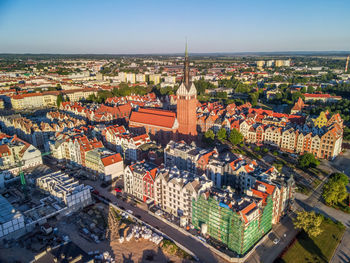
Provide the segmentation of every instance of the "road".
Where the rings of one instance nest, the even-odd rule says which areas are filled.
[[[123,206],[127,211],[128,209],[132,210],[134,215],[140,215],[142,220],[152,226],[157,227],[163,232],[170,237],[187,248],[191,251],[198,257],[201,262],[215,263],[216,262],[227,262],[214,254],[206,247],[200,242],[193,238],[192,236],[188,236],[184,234],[160,220],[151,215],[143,209],[136,206],[132,206],[131,204],[124,201],[118,198],[107,190],[109,189],[100,187],[100,181],[94,181],[86,180],[81,182],[90,185],[99,191],[100,195],[110,199],[112,203],[120,207]]]
[[[341,242],[338,246],[335,252],[333,257],[330,262],[331,263],[343,263],[350,262],[350,228],[348,227],[346,232],[344,234]]]
[[[272,263],[282,252],[286,246],[290,243],[297,233],[298,231],[294,228],[292,220],[288,215],[282,219],[280,224],[274,226],[271,232],[275,234],[280,240],[279,244],[274,244],[272,240],[268,238],[261,244],[257,247],[255,251],[246,261],[246,263]],[[286,235],[284,238],[284,233]]]

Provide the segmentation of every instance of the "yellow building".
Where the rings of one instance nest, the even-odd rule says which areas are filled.
[[[328,117],[327,119],[328,111],[327,113],[322,111],[318,117],[314,119],[313,120],[314,126],[317,127],[321,128],[325,126],[326,126],[326,125],[328,121]]]
[[[14,95],[11,99],[12,108],[17,110],[33,108],[39,108],[44,106],[43,99],[43,97],[41,93],[29,93],[31,94],[26,94]]]
[[[150,74],[149,76],[149,80],[151,83],[152,81],[154,85],[156,85],[160,83],[160,74]]]
[[[257,66],[257,67],[262,68],[264,67],[265,63],[265,61],[263,60],[258,61],[256,62]]]

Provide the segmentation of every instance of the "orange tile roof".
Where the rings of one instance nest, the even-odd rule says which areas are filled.
[[[3,154],[7,153],[7,155],[11,155],[11,152],[9,148],[5,143],[4,145],[0,145],[0,157],[3,157]]]
[[[247,220],[246,214],[248,213],[256,207],[256,203],[253,202],[251,203],[242,210],[240,212],[242,215],[244,219],[245,223],[248,223],[248,218]]]
[[[161,127],[172,128],[174,124],[176,118],[174,112],[159,110],[147,110],[143,109],[136,112],[132,112],[130,119],[130,122],[132,122],[149,125],[157,126]]]
[[[116,153],[116,154],[105,157],[101,159],[102,162],[105,167],[119,162],[123,161],[121,156],[120,153]]]

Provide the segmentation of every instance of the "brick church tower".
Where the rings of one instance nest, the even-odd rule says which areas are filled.
[[[183,81],[177,91],[177,120],[179,125],[178,130],[179,135],[180,139],[184,139],[187,141],[191,141],[196,139],[195,137],[197,134],[197,118],[196,114],[197,102],[197,92],[196,88],[194,84],[190,82],[190,75],[188,55],[187,48],[187,43],[186,45],[185,57],[184,68],[184,76]]]

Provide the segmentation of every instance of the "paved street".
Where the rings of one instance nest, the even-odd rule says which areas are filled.
[[[198,257],[201,262],[215,263],[216,262],[227,262],[214,254],[200,242],[190,236],[187,236],[151,215],[146,211],[138,207],[132,205],[119,199],[108,191],[108,188],[102,188],[99,181],[94,182],[94,181],[87,180],[82,182],[86,184],[93,186],[102,195],[110,199],[115,205],[124,207],[126,210],[129,209],[133,211],[134,215],[140,215],[142,220],[151,225],[155,227],[159,227],[160,230],[190,250]]]
[[[276,246],[273,242],[269,237],[263,243],[258,246],[253,254],[248,258],[247,263],[271,263],[281,254],[283,250],[292,240],[298,231],[294,228],[292,220],[289,216],[282,219],[281,223],[274,227],[272,231],[280,240],[280,241]],[[282,236],[286,233],[286,237]]]
[[[341,242],[337,248],[332,259],[331,259],[330,263],[346,263],[350,262],[350,229],[349,225],[346,232],[345,232]]]

